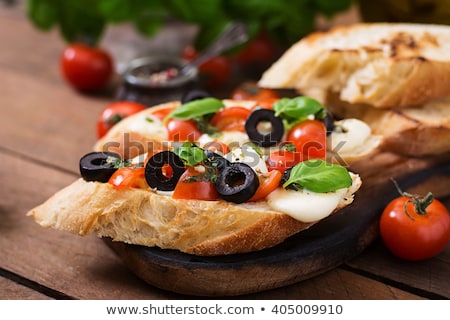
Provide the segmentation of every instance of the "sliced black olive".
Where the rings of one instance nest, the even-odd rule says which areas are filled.
[[[92,152],[85,155],[80,159],[79,164],[80,173],[83,179],[87,181],[92,181],[107,182],[112,175],[112,174],[118,169],[114,167],[114,161],[106,161],[110,157],[115,158],[120,162],[120,155],[112,152]]]
[[[274,111],[266,109],[257,109],[251,113],[246,121],[245,126],[246,131],[251,141],[262,147],[268,147],[273,146],[280,142],[284,133],[284,129],[282,120],[278,117],[276,117]],[[270,122],[270,132],[266,134],[261,133],[258,129],[258,125],[262,122]]]
[[[290,167],[285,170],[282,176],[280,183],[281,187],[286,182],[289,180],[292,168],[293,167]],[[297,191],[300,189],[298,185],[294,183],[293,184],[289,184],[286,188],[287,189],[295,190]]]
[[[236,203],[242,203],[248,201],[254,194],[259,186],[259,180],[254,170],[247,164],[238,162],[234,162],[223,169],[219,174],[216,183],[215,182],[216,189],[219,194],[224,200]]]
[[[323,120],[325,127],[326,127],[327,135],[330,135],[333,131],[335,126],[334,125],[334,117],[332,113],[328,112],[327,112],[326,116]]]
[[[184,164],[178,155],[170,151],[163,151],[153,155],[148,161],[145,168],[145,176],[147,183],[151,188],[155,188],[162,191],[170,191],[174,190],[177,183],[181,176],[185,170]],[[170,177],[164,175],[162,169],[165,165],[169,165],[172,169],[172,173]]]
[[[224,169],[225,167],[229,166],[231,162],[230,161],[219,154],[214,152],[210,150],[204,150],[204,152],[207,158],[205,161],[205,164],[216,168],[220,171]]]
[[[181,103],[184,104],[188,102],[205,98],[212,97],[212,95],[208,92],[203,90],[197,89],[192,89],[194,90],[190,90],[183,94],[182,98],[181,99]]]

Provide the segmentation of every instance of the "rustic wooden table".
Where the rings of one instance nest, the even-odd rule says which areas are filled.
[[[89,151],[95,141],[96,134],[95,129],[96,118],[102,108],[113,99],[111,88],[98,95],[83,95],[73,90],[62,81],[58,67],[58,59],[64,45],[56,30],[46,33],[36,30],[26,18],[23,8],[0,7],[0,163],[0,195],[0,299],[190,299],[194,297],[167,292],[148,285],[135,276],[103,241],[92,236],[82,238],[65,232],[43,229],[25,214],[28,210],[45,200],[55,192],[78,178],[78,157]],[[281,288],[240,297],[245,299],[450,299],[450,245],[442,254],[428,261],[412,263],[399,260],[389,254],[379,239],[360,255],[333,270],[296,284]],[[450,208],[449,197],[443,199]]]

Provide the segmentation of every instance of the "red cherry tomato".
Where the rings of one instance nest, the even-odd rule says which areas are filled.
[[[282,179],[282,174],[280,171],[274,170],[275,171],[271,171],[268,173],[262,174],[258,176],[259,180],[259,186],[255,193],[249,200],[250,201],[257,201],[262,200],[268,196],[266,195],[268,195],[280,185],[281,177]]]
[[[215,184],[210,181],[206,180],[202,178],[200,173],[193,167],[188,167],[179,180],[174,190],[172,197],[175,199],[186,199],[209,200],[215,200],[219,199],[219,195],[216,190]]]
[[[205,83],[205,87],[209,89],[215,89],[220,87],[226,83],[231,76],[231,61],[226,57],[221,56],[217,56],[209,59],[200,65],[199,68],[200,75]]]
[[[326,128],[323,122],[318,120],[306,120],[296,125],[288,132],[287,136],[286,141],[293,144],[298,152],[302,153],[303,157],[303,160],[314,159],[325,159],[327,146],[326,139]]]
[[[113,185],[113,187],[117,189],[130,188],[147,188],[148,186],[145,179],[145,168],[141,167],[137,168],[127,167],[118,168],[110,178],[108,182]]]
[[[153,111],[152,114],[152,115],[156,117],[160,120],[164,120],[167,115],[174,110],[174,107],[172,106],[168,106],[163,108],[158,108]]]
[[[245,124],[246,120],[250,114],[251,110],[244,107],[236,106],[221,109],[212,117],[210,123],[214,126],[220,131],[238,131],[245,132]]]
[[[391,201],[385,208],[381,216],[380,223],[380,234],[385,244],[390,251],[397,256],[403,259],[416,261],[430,258],[435,256],[445,249],[450,239],[450,214],[446,207],[437,199],[433,199],[431,203],[423,209],[423,213],[420,213],[415,207],[413,198],[409,196],[400,196]]]
[[[231,99],[236,100],[255,100],[278,99],[280,98],[277,92],[273,89],[263,88],[259,87],[256,83],[252,82],[245,82],[234,90],[231,95]]]
[[[97,123],[97,134],[98,138],[102,137],[117,123],[124,118],[141,111],[146,109],[145,106],[136,102],[128,101],[118,101],[110,104],[105,107],[100,114]]]
[[[221,56],[217,56],[209,59],[202,63],[199,67],[199,71],[200,77],[204,84],[207,89],[215,89],[225,84],[231,76],[232,64],[231,60],[229,58]],[[197,50],[192,46],[189,45],[183,49],[182,58],[188,61],[191,61],[196,58],[199,54]]]
[[[238,87],[234,89],[230,96],[231,99],[236,100],[257,100],[276,99],[280,98],[278,94],[275,90],[267,88],[263,88],[259,87],[256,83],[252,82],[245,82]]]
[[[207,150],[224,155],[230,152],[230,151],[227,145],[224,143],[217,140],[216,140],[205,143],[202,147],[203,149]]]
[[[271,171],[275,170],[283,173],[288,168],[295,166],[299,162],[303,161],[301,153],[292,151],[284,150],[278,150],[280,151],[275,151],[269,154],[267,161],[268,170]]]
[[[60,59],[60,64],[62,73],[66,81],[75,88],[82,91],[95,91],[100,89],[106,85],[112,75],[113,67],[112,59],[108,52],[99,48],[90,47],[80,43],[75,43],[65,48]]]
[[[202,134],[199,130],[196,123],[192,120],[187,120],[171,119],[165,124],[167,131],[169,140],[172,141],[182,142],[187,141],[194,142],[198,140]]]
[[[260,64],[265,65],[274,62],[278,55],[280,49],[276,43],[269,36],[265,31],[261,31],[258,35],[247,44],[242,50],[237,53],[235,57],[238,63],[243,66],[251,64]]]

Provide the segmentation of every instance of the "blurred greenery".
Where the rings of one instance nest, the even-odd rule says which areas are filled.
[[[330,18],[335,14],[350,8],[355,0],[203,0],[94,0],[27,0],[26,5],[28,17],[37,28],[47,30],[58,27],[62,36],[67,42],[82,41],[92,44],[98,43],[102,36],[104,31],[109,25],[129,22],[133,24],[138,32],[150,38],[156,34],[164,23],[170,20],[177,20],[185,23],[197,25],[199,29],[194,45],[199,50],[203,49],[225,29],[230,22],[237,21],[245,22],[248,26],[251,39],[257,35],[259,31],[263,29],[283,46],[288,46],[315,29],[315,17],[320,14]]]

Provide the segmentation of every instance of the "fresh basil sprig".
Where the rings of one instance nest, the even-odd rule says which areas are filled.
[[[180,146],[174,148],[173,152],[178,155],[183,162],[187,165],[190,166],[194,166],[200,163],[206,159],[207,158],[203,150],[190,142],[185,142]]]
[[[326,109],[321,103],[316,100],[309,97],[301,96],[293,98],[283,98],[274,103],[273,108],[274,108],[275,116],[280,117],[284,120],[287,126],[300,122],[306,119],[310,116],[314,116],[315,119],[324,119],[326,115]]]
[[[181,106],[172,111],[166,118],[167,119],[173,118],[177,119],[186,120],[191,119],[200,118],[207,115],[216,113],[220,109],[225,107],[222,101],[218,99],[214,98],[204,98],[202,99],[194,100],[181,105]]]
[[[290,177],[283,185],[284,188],[290,186],[297,190],[304,188],[314,192],[322,193],[335,191],[339,189],[348,187],[352,185],[352,179],[347,169],[339,165],[331,164],[319,159],[314,160],[310,160],[302,162],[294,166],[291,170]]]

